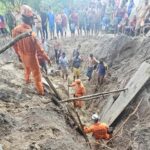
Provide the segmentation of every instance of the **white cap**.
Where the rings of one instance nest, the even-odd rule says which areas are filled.
[[[99,118],[98,114],[96,113],[92,115],[92,120],[98,120]]]

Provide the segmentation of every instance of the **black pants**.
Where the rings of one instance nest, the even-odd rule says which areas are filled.
[[[40,62],[40,67],[41,65],[42,71],[44,71],[47,75],[47,67],[45,62]]]
[[[43,38],[46,39],[48,39],[48,36],[47,25],[42,25]]]
[[[55,59],[57,64],[59,64],[59,50],[57,49],[55,49]]]
[[[59,31],[62,37],[63,35],[62,25],[60,24],[56,24],[57,37],[58,35],[59,37]]]

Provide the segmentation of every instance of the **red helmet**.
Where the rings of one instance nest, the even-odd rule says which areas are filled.
[[[21,8],[21,15],[23,15],[27,17],[32,17],[33,15],[33,13],[32,8],[27,5],[22,5]]]

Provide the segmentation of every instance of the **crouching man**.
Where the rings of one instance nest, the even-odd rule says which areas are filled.
[[[92,135],[95,139],[97,141],[102,139],[107,140],[108,140],[112,137],[113,129],[112,127],[108,127],[105,123],[100,123],[99,120],[99,116],[97,114],[93,114],[92,117],[93,122],[94,120],[94,124],[88,127],[84,126],[84,132],[87,133],[92,133]]]

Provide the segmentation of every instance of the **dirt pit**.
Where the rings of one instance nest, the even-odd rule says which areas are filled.
[[[1,77],[0,78],[0,143],[3,147],[4,150],[30,150],[34,149],[41,150],[87,150],[89,148],[84,139],[75,129],[70,127],[65,118],[62,110],[51,102],[51,98],[49,94],[43,97],[38,96],[34,87],[34,84],[26,85],[23,78],[23,70],[18,68],[18,62],[12,50],[9,50],[12,52],[7,52],[3,55],[1,55],[0,70]],[[82,74],[81,78],[87,89],[87,94],[94,93],[96,88],[97,88],[97,92],[109,91],[124,87],[143,61],[147,60],[149,63],[150,49],[149,51],[150,43],[150,37],[139,37],[133,38],[122,35],[114,37],[113,35],[100,35],[102,36],[89,38],[83,37],[78,37],[74,39],[67,38],[62,40],[63,51],[67,52],[67,55],[70,60],[72,55],[72,51],[76,48],[78,44],[81,44],[81,56],[83,57],[84,61],[82,65]],[[144,98],[136,113],[132,116],[118,133],[114,139],[108,143],[107,147],[102,144],[100,149],[129,150],[150,150],[150,99],[150,85],[149,81],[125,110],[116,125],[115,132],[119,128],[128,116],[133,112],[141,98]],[[103,58],[109,65],[109,72],[111,75],[106,77],[105,82],[102,86],[96,87],[96,73],[92,81],[89,83],[86,77],[87,58],[90,53],[92,53],[99,59]],[[109,97],[110,96],[105,96],[98,99],[87,102],[84,112],[86,116],[81,116],[82,121],[86,124],[91,124],[91,116],[93,112],[97,112],[100,114]],[[67,97],[67,82],[63,80],[58,76],[51,77],[53,82],[63,99]],[[49,41],[49,54],[53,55],[52,44],[53,41]],[[94,139],[89,135],[90,142],[94,144]],[[7,61],[4,59],[8,54]],[[68,77],[72,80],[72,75]]]

